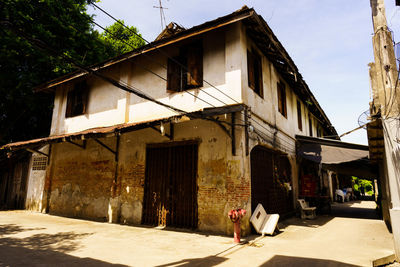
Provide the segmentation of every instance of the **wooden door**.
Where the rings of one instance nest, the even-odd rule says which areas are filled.
[[[185,143],[176,143],[148,146],[146,154],[146,171],[145,186],[144,203],[142,223],[152,225],[169,226],[185,228],[197,228],[197,184],[196,180],[197,174],[197,157],[198,149],[197,143],[192,142],[190,143]]]

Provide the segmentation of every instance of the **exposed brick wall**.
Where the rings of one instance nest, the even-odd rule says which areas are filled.
[[[121,223],[134,224],[138,224],[141,222],[141,218],[143,201],[144,191],[145,171],[145,167],[144,163],[140,163],[132,162],[130,163],[126,162],[120,166],[119,177],[121,180],[121,217],[120,219]]]
[[[113,178],[114,180],[115,164],[112,154],[102,150],[106,150],[93,142],[88,142],[87,149],[84,150],[69,144],[64,143],[55,145],[52,155],[53,159],[52,164],[51,191],[49,207],[49,213],[78,218],[85,218],[102,221],[106,221],[107,215],[109,198],[111,193]],[[99,154],[93,158],[93,153]]]

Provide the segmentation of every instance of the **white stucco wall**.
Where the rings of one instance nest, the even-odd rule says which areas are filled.
[[[304,135],[310,135],[308,118],[311,113],[307,110],[307,106],[294,92],[282,78],[272,64],[266,57],[262,55],[263,83],[263,99],[248,87],[247,68],[247,50],[250,48],[262,54],[250,38],[246,34],[243,24],[239,22],[210,32],[194,38],[203,42],[203,87],[182,92],[170,92],[166,91],[167,61],[167,55],[171,57],[176,56],[179,52],[179,46],[194,40],[182,41],[164,48],[138,56],[109,68],[103,74],[143,92],[159,101],[178,108],[186,112],[196,111],[209,107],[231,104],[244,103],[251,107],[252,112],[284,134],[293,137],[297,134]],[[87,114],[65,119],[67,92],[74,84],[67,83],[57,88],[55,96],[51,135],[71,133],[93,128],[125,123],[134,123],[169,117],[180,114],[174,111],[117,88],[105,81],[92,77],[87,80],[90,87]],[[277,81],[285,82],[286,88],[287,119],[278,110]],[[302,130],[298,129],[297,116],[297,105],[296,100],[300,100],[302,107]],[[317,136],[317,121],[312,114],[312,122],[313,136]],[[253,123],[253,126],[267,134],[265,129]]]
[[[178,108],[186,112],[196,111],[205,108],[241,103],[241,92],[242,58],[240,41],[239,24],[235,24],[225,28],[206,33],[197,38],[203,42],[203,87],[182,92],[170,92],[166,91],[167,63],[167,55],[172,57],[177,55],[180,46],[183,42],[164,48],[160,51],[155,51],[144,54],[111,67],[103,74],[143,92],[159,101]],[[164,118],[180,114],[167,108],[117,88],[105,81],[91,77],[88,81],[90,92],[88,98],[88,106],[86,114],[65,119],[67,93],[74,84],[66,83],[56,89],[51,130],[51,135],[55,135],[76,132],[91,128],[107,126],[123,123],[132,123]]]
[[[314,116],[309,112],[305,103],[295,94],[293,90],[280,75],[272,64],[262,53],[251,39],[247,37],[245,42],[240,42],[243,46],[241,50],[243,54],[242,67],[244,75],[242,86],[243,102],[249,106],[250,106],[253,113],[264,120],[271,125],[276,127],[281,134],[293,137],[297,134],[302,135],[310,135],[308,116],[312,115],[312,126],[313,136],[316,136],[317,130],[317,122]],[[248,85],[247,60],[247,49],[256,51],[258,55],[261,55],[263,87],[263,97],[261,97],[252,90]],[[284,117],[278,110],[278,102],[277,83],[282,82],[285,84],[286,90],[287,117]],[[299,100],[302,108],[302,130],[299,130],[297,118],[297,100]],[[267,135],[272,135],[268,130],[253,122],[252,125],[257,129]],[[244,35],[244,29],[242,31]],[[263,126],[269,128],[265,125]]]

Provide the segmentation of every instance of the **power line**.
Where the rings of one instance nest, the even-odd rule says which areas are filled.
[[[109,34],[116,39],[120,40],[121,41],[132,48],[133,49],[135,49],[135,47],[126,41],[121,38],[120,38],[96,22],[92,19],[90,19],[93,24],[94,24]],[[145,67],[141,65],[139,65],[139,67],[149,72],[163,80],[167,82],[167,79],[160,75]],[[189,94],[194,97],[213,107],[217,107],[216,106],[191,93],[186,90],[182,92]],[[145,53],[141,54],[153,62],[157,64],[165,69],[167,69],[167,68],[164,64],[157,62],[159,61],[153,60],[150,56]],[[217,98],[205,91],[202,91],[206,94],[210,96],[224,104],[227,105],[226,103]]]
[[[98,6],[93,1],[89,1],[91,5],[92,5],[111,18],[122,26],[127,29],[133,34],[140,38],[153,48],[163,54],[169,59],[173,61],[173,62],[177,64],[187,72],[190,73],[187,68],[187,67],[172,57],[167,53],[155,46],[154,45],[139,34],[132,30],[119,20],[114,17],[106,11]],[[233,101],[237,104],[241,104],[240,103],[230,96],[223,92],[215,86],[208,82],[207,80],[203,79],[204,82],[225,96]]]
[[[184,115],[196,119],[201,119],[214,122],[219,124],[223,123],[217,119],[204,117],[195,115],[175,107],[171,105],[166,104],[157,100],[135,87],[127,84],[122,83],[112,78],[99,73],[99,69],[95,70],[84,66],[77,62],[69,56],[64,55],[66,54],[61,53],[49,46],[44,42],[39,39],[28,36],[25,32],[14,27],[10,22],[6,21],[1,21],[0,25],[8,26],[9,29],[14,33],[26,40],[33,45],[41,49],[49,52],[55,56],[59,56],[68,63],[73,65],[81,70],[94,75],[105,81],[110,83],[116,87],[128,92],[132,93],[136,95],[141,98],[148,100],[173,111],[179,114]],[[225,123],[229,125],[226,121]]]
[[[55,56],[61,56],[65,61],[86,72],[94,75],[100,78],[123,90],[134,94],[142,98],[153,102],[157,104],[165,107],[175,112],[183,114],[187,114],[188,112],[182,110],[161,102],[147,95],[143,92],[136,88],[132,86],[126,86],[115,80],[102,74],[97,71],[90,68],[82,65],[71,58],[71,57],[57,51],[49,46],[44,42],[39,39],[33,38],[29,36],[24,32],[14,27],[11,23],[7,22],[3,22],[0,24],[8,26],[11,31],[20,36],[32,44],[41,49],[51,52]]]
[[[151,46],[165,55],[170,59],[174,61],[187,71],[188,71],[186,67],[182,64],[166,53],[162,50],[157,47],[156,47],[151,43],[140,35],[134,31],[133,31],[123,23],[119,20],[114,17],[106,11],[97,5],[92,2],[90,3],[108,16],[135,35],[143,40]],[[220,92],[234,101],[238,104],[240,104],[239,102],[227,95],[216,87],[204,79],[203,80],[204,82],[208,84],[213,88]],[[266,128],[258,122],[252,118],[249,119],[259,125],[266,130],[273,134],[270,130]],[[224,104],[227,105],[227,103],[226,103],[205,91],[203,92]],[[211,104],[201,99],[197,96],[194,95],[188,91],[185,90],[184,92],[189,94],[197,98],[210,105],[212,105]],[[101,26],[97,23],[92,20],[95,24],[104,30],[106,30],[105,28]],[[165,65],[161,65],[165,68],[166,68]],[[160,63],[156,62],[160,65],[162,64]],[[240,120],[245,123],[243,120],[239,119]]]

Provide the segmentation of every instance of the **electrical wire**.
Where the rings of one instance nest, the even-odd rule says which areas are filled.
[[[114,17],[106,11],[97,5],[92,2],[91,3],[92,5],[97,8],[122,26],[150,45],[158,51],[162,52],[165,55],[170,59],[173,60],[183,68],[187,71],[188,71],[186,67],[168,54],[164,52],[164,51],[153,45],[139,34],[132,30],[119,20]],[[271,130],[265,127],[257,121],[252,118],[249,119],[254,122],[266,130],[273,134]],[[221,91],[215,86],[210,83],[204,79],[203,80],[204,82],[208,84],[213,88],[217,90],[227,96],[226,94]],[[107,33],[111,34],[108,30],[97,23],[93,20],[91,21],[97,26],[106,31]],[[205,91],[203,92],[210,96],[219,101],[225,105],[227,105],[228,104],[224,102],[212,95]],[[197,98],[210,105],[212,105],[211,104],[200,98],[185,90],[184,92],[189,94]],[[166,66],[158,62],[154,61],[152,62],[154,62],[166,69]],[[240,103],[234,99],[229,97],[231,99],[237,103],[238,104]],[[125,42],[127,44],[131,46],[132,47],[129,43]],[[245,123],[243,120],[239,119],[240,120],[244,123]],[[123,41],[122,39],[118,38],[119,40]],[[165,78],[162,79],[166,80]]]
[[[187,68],[187,67],[172,57],[170,57],[168,53],[166,53],[162,50],[155,46],[154,45],[139,34],[132,30],[119,20],[97,5],[92,1],[89,1],[90,4],[96,8],[97,8],[102,12],[111,18],[116,22],[125,28],[133,34],[140,38],[153,48],[163,54],[169,59],[173,61],[173,62],[177,64],[187,72],[190,73]],[[208,82],[207,80],[203,79],[203,83],[204,82],[225,96],[233,101],[237,104],[241,104],[239,102],[222,91],[215,86]]]
[[[122,39],[118,37],[96,22],[92,19],[90,19],[93,24],[94,24],[112,36],[116,39],[123,42],[127,45],[128,45],[133,49],[135,49],[135,47],[129,43]],[[140,55],[142,55],[149,59],[153,62],[165,69],[167,69],[167,67],[163,64],[155,60],[150,56],[145,53],[144,53]],[[209,105],[213,107],[217,107],[216,106],[191,93],[188,91],[184,90],[183,92],[191,95]],[[140,65],[139,66],[139,67],[151,73],[165,81],[167,81],[167,79],[160,75]],[[204,93],[208,95],[222,103],[222,104],[226,105],[228,104],[210,94],[204,90],[203,91]]]
[[[62,54],[62,58],[71,64],[86,72],[93,74],[109,82],[115,86],[126,91],[133,93],[140,97],[158,104],[170,109],[178,113],[185,114],[189,113],[158,101],[147,95],[142,91],[126,83],[122,82],[115,81],[115,80],[100,74],[94,70],[83,66],[79,64]],[[280,140],[285,142],[290,145],[294,145],[293,144],[284,139],[279,137],[268,128],[264,127],[262,124],[250,117],[250,120],[254,122]],[[141,38],[146,42],[150,44],[148,41],[127,27],[122,23],[94,4],[98,8],[111,17],[120,24]],[[227,96],[231,99],[238,103],[236,100],[230,97],[211,84],[205,80],[202,80],[223,94]],[[194,95],[187,91],[183,91],[199,99],[209,105],[214,106],[206,101]],[[146,68],[146,70],[160,78],[166,80],[165,78],[150,70]],[[227,124],[232,126],[231,124],[222,121],[218,121],[218,122]],[[211,96],[226,105],[227,104],[211,95]],[[176,62],[184,68],[187,68],[178,62]],[[93,22],[98,26],[106,30],[98,24]],[[130,44],[120,39],[122,41],[128,44],[132,47]],[[236,125],[245,126],[247,125],[237,124]],[[238,119],[245,123],[242,119]],[[159,51],[163,51],[157,48]],[[157,62],[159,65],[161,64]],[[166,68],[165,66],[162,67]],[[51,51],[54,52],[54,50]]]

